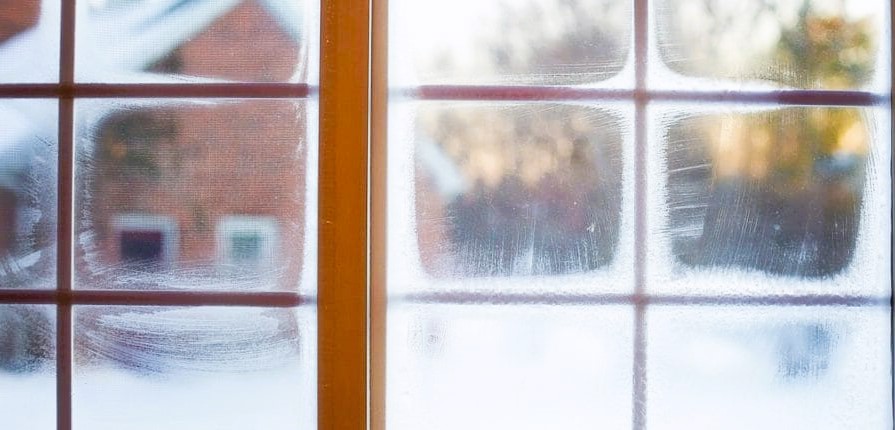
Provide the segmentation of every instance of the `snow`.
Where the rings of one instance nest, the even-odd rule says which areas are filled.
[[[392,305],[389,316],[388,427],[394,429],[504,429],[555,429],[630,428],[633,408],[633,309],[623,306],[573,307],[527,306]],[[888,429],[892,428],[888,307],[853,309],[762,307],[651,307],[647,314],[646,395],[645,400],[649,429],[756,429],[760,428],[863,429]]]
[[[134,372],[111,369],[76,371],[73,384],[73,423],[75,428],[98,430],[153,430],[162,428],[170,430],[242,430],[254,428],[269,430],[315,429],[316,404],[312,397],[316,392],[315,379],[304,373],[303,364],[265,372],[192,374],[173,373],[152,377],[142,376]],[[19,376],[0,373],[0,400],[4,430],[47,430],[55,428],[55,381],[52,374]]]
[[[316,429],[316,396],[317,342],[315,309],[302,307],[296,311],[280,309],[200,307],[192,308],[156,308],[77,306],[75,310],[75,361],[73,379],[73,419],[75,428],[98,430],[127,430],[160,429],[177,430]],[[4,430],[39,430],[55,428],[55,370],[53,358],[47,357],[38,372],[15,374],[0,371],[0,410]]]

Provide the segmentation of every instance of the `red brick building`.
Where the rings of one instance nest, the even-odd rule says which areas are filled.
[[[79,127],[76,234],[87,239],[78,241],[78,282],[89,288],[124,287],[135,288],[214,288],[295,289],[300,279],[303,249],[306,190],[306,114],[303,102],[277,100],[215,101],[189,101],[137,102],[116,107],[98,106],[99,115]],[[175,42],[164,36],[164,42],[173,46],[165,55],[143,60],[150,75],[199,77],[239,82],[285,82],[305,71],[299,69],[300,42],[291,35],[279,16],[262,1],[248,0],[222,11],[192,11],[190,22],[211,21],[187,39]],[[218,14],[212,18],[194,15],[201,12]]]
[[[19,0],[17,1],[11,1],[0,3],[0,43],[4,42],[10,38],[28,29],[36,24],[40,13],[40,5],[38,0]]]

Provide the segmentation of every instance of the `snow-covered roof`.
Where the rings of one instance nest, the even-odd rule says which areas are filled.
[[[88,18],[81,21],[95,24],[79,30],[79,48],[99,51],[95,54],[82,55],[83,63],[99,58],[104,58],[114,70],[131,71],[143,70],[201,32],[217,19],[243,2],[253,0],[158,0],[142,2],[127,8],[111,7],[90,12]],[[301,9],[294,1],[282,0],[258,0],[259,4],[266,8],[288,34],[297,41],[301,36]],[[82,16],[88,14],[82,11]]]
[[[156,81],[159,76],[133,76],[127,80],[127,73],[139,73],[200,33],[219,18],[242,3],[253,1],[264,7],[286,33],[296,41],[302,39],[303,17],[301,2],[290,0],[146,0],[124,7],[110,6],[91,10],[81,7],[79,21],[90,25],[82,25],[77,32],[78,49],[82,51],[77,64],[80,76],[107,76],[115,72],[115,81]]]

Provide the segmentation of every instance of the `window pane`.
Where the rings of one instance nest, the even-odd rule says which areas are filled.
[[[786,108],[745,111],[730,110],[698,111],[683,107],[669,109],[659,116],[666,127],[665,146],[660,150],[667,219],[656,221],[663,237],[652,245],[670,253],[671,267],[655,264],[655,272],[660,278],[657,287],[721,294],[740,294],[750,292],[811,292],[839,294],[871,293],[889,296],[888,232],[890,228],[888,216],[889,172],[888,139],[881,129],[885,113],[869,109],[839,108]]]
[[[96,0],[81,2],[78,26],[78,80],[90,82],[192,82],[199,78],[246,82],[306,82],[309,76],[308,53],[316,26],[315,2],[289,0],[264,0],[191,1],[169,0],[154,1]]]
[[[597,312],[584,307],[411,305],[403,304],[390,306],[388,326],[387,415],[389,429],[547,429],[630,428],[632,406],[632,308],[608,305]]]
[[[170,102],[142,101],[121,102],[95,100],[78,102],[76,229],[77,235],[76,288],[233,290],[296,290],[309,269],[303,258],[316,248],[305,245],[316,236],[306,225],[307,200],[316,192],[315,179],[305,175],[310,164],[306,127],[308,112],[303,102],[265,100]],[[245,239],[258,241],[254,251]],[[245,264],[247,258],[255,258],[254,264]],[[314,288],[311,280],[303,288]]]
[[[0,83],[42,83],[57,82],[59,74],[59,50],[60,0],[7,0],[0,3]]]
[[[7,100],[0,100],[0,288],[55,288],[57,179],[57,107],[55,101],[35,100]]]
[[[405,285],[417,288],[430,283],[412,280],[415,268],[407,263],[416,261],[416,272],[425,279],[435,278],[434,288],[441,290],[452,288],[473,289],[473,282],[503,289],[535,290],[546,286],[519,277],[565,276],[558,288],[585,290],[623,289],[625,276],[613,277],[621,271],[629,272],[629,251],[622,243],[630,243],[623,214],[628,213],[625,180],[627,126],[624,110],[557,104],[504,104],[440,102],[394,104],[395,124],[391,149],[397,166],[413,166],[413,170],[392,168],[390,214],[397,220],[390,228],[392,252],[402,255],[391,280],[398,290]],[[489,283],[496,278],[516,278],[514,282]],[[410,152],[414,155],[412,165],[401,159]],[[406,146],[402,133],[407,134],[412,143]],[[402,109],[408,116],[401,119]]]
[[[51,306],[17,305],[0,305],[0,416],[2,416],[4,428],[46,430],[55,429],[56,390],[55,344],[55,308]]]
[[[450,2],[434,0],[400,0],[390,2],[390,77],[392,84],[404,85],[425,84],[536,84],[555,85],[595,83],[620,74],[628,62],[632,22],[630,1],[608,0],[462,0]],[[632,81],[630,73],[625,73],[621,80]]]
[[[118,307],[75,307],[75,357],[73,405],[74,428],[87,430],[146,429],[190,430],[204,428],[226,430],[315,428],[316,404],[316,317],[313,309],[277,309],[200,307],[196,308]]]
[[[648,316],[647,396],[649,400],[647,420],[651,429],[739,429],[784,428],[839,429],[845,428],[892,429],[891,357],[890,352],[890,307],[861,309],[851,308],[780,307],[758,308],[724,307],[652,307]]]
[[[889,89],[888,40],[889,31],[884,27],[890,12],[883,0],[803,0],[739,1],[717,0],[661,0],[656,2],[657,34],[660,58],[671,71],[688,76],[718,80],[698,83],[681,81],[682,85],[696,85],[701,89],[710,86],[781,86],[814,89],[854,89],[870,87]],[[656,86],[675,85],[673,77],[656,74]]]

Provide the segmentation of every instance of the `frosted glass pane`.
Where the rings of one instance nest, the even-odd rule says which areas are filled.
[[[242,101],[123,102],[91,100],[77,103],[76,234],[76,288],[256,290],[295,290],[299,284],[313,288],[313,281],[302,281],[308,270],[303,258],[314,250],[306,223],[306,202],[316,194],[315,177],[305,175],[310,162],[306,127],[308,115],[304,102],[260,100]]]
[[[612,306],[598,308],[521,306],[515,307],[428,305],[391,305],[388,316],[387,425],[390,430],[415,429],[559,429],[630,428],[632,407],[632,308]]]
[[[316,317],[313,309],[219,308],[215,307],[173,308],[76,307],[75,312],[75,363],[73,385],[73,412],[74,428],[88,430],[147,429],[190,430],[204,428],[220,430],[241,430],[252,428],[271,430],[316,428]]]
[[[608,0],[463,0],[448,2],[436,0],[399,0],[389,3],[390,18],[389,41],[391,83],[397,85],[432,84],[534,84],[557,85],[595,83],[623,73],[621,81],[630,81],[628,63],[632,21],[630,1]]]
[[[59,52],[60,0],[5,0],[0,3],[0,83],[42,83],[57,82],[59,73]]]
[[[192,1],[170,0],[147,1],[98,0],[80,2],[77,42],[77,71],[79,80],[90,82],[184,82],[209,79],[246,82],[306,82],[309,75],[309,51],[317,23],[315,3],[295,0],[202,0]]]
[[[55,288],[57,177],[57,107],[55,101],[37,100],[7,100],[0,100],[0,288]]]
[[[55,330],[55,308],[50,306],[18,305],[0,305],[0,415],[3,421],[3,428],[14,430],[24,429],[47,430],[56,429]]]
[[[769,307],[762,308],[722,307],[651,307],[648,314],[647,395],[649,429],[759,429],[763,428],[858,429],[892,429],[891,357],[890,352],[890,309],[886,307],[864,308]]]
[[[890,89],[888,57],[890,31],[884,27],[889,13],[886,2],[879,0],[784,0],[758,1],[698,0],[662,0],[655,3],[659,59],[671,71],[692,77],[708,78],[723,86],[782,86],[813,89],[857,89],[869,86]],[[660,86],[673,83],[673,79],[658,73],[654,84]],[[691,85],[711,85],[705,81]]]
[[[623,151],[623,119],[609,110],[563,105],[500,105],[432,103],[419,105],[415,141],[416,217],[419,251],[422,264],[430,275],[443,278],[558,275],[591,271],[611,265],[616,257],[621,227]]]
[[[816,291],[831,294],[869,293],[889,296],[889,248],[887,238],[890,227],[888,216],[889,175],[888,134],[883,110],[843,108],[804,108],[798,107],[755,111],[670,109],[659,115],[665,134],[656,154],[661,158],[664,189],[665,218],[656,223],[661,237],[652,243],[657,257],[668,251],[671,265],[664,268],[659,257],[651,262],[658,280],[656,287],[728,294],[762,291],[775,293]]]

